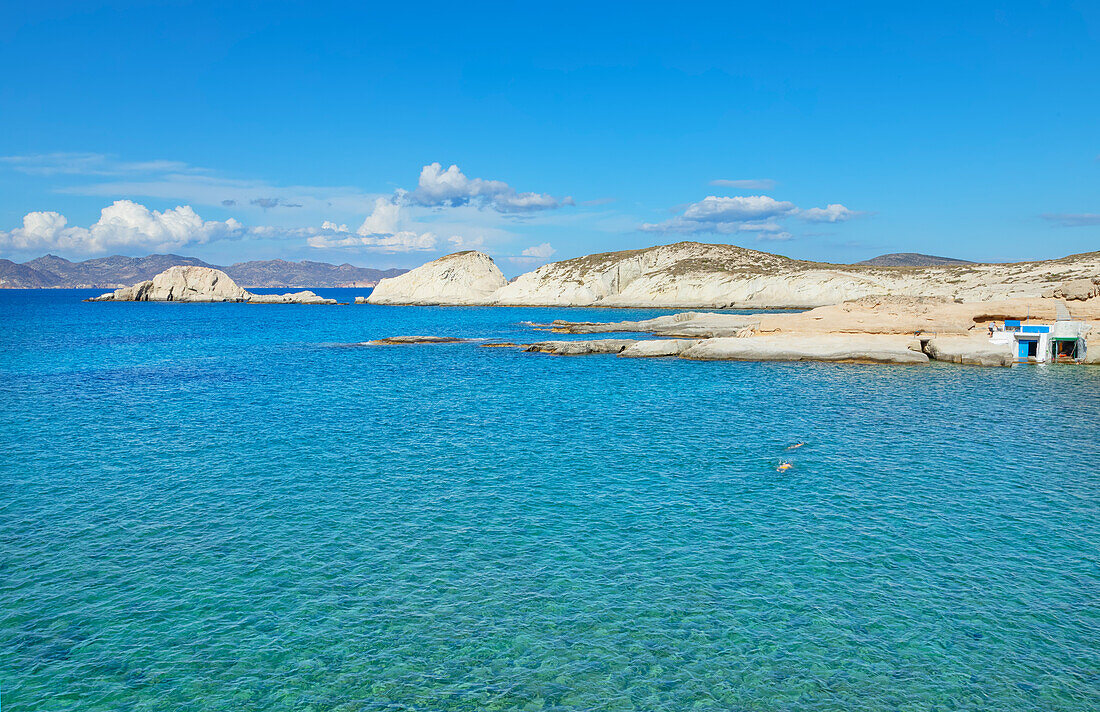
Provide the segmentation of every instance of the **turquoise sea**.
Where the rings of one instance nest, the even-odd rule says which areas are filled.
[[[397,333],[536,339],[523,320],[645,318],[656,311],[346,307],[80,303],[85,291],[0,291],[0,702],[4,711],[198,710],[1100,710],[1100,368],[723,363],[540,355],[469,345],[367,347],[347,345]],[[365,291],[317,290],[346,300]]]

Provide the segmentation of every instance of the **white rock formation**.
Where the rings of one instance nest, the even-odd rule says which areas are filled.
[[[617,355],[622,357],[638,358],[678,356],[700,342],[700,340],[692,339],[659,339],[657,340],[643,340],[628,346]]]
[[[223,271],[207,267],[195,266],[173,266],[150,279],[85,301],[165,301],[188,302],[245,302],[263,304],[335,304],[336,300],[323,298],[309,291],[279,295],[255,295],[241,288]]]
[[[988,338],[980,336],[973,337],[943,336],[930,339],[924,343],[923,350],[931,359],[961,364],[987,366],[1011,366],[1014,361],[1011,345],[1005,344],[992,344]]]
[[[377,304],[425,304],[725,308],[810,308],[875,295],[941,297],[965,302],[1040,296],[1069,280],[1094,278],[1100,274],[1100,251],[1040,262],[923,267],[887,267],[807,262],[733,246],[684,242],[647,249],[597,254],[548,264],[507,283],[489,257],[481,253],[459,253],[438,259],[399,277],[382,280],[369,300]]]
[[[761,313],[752,315],[706,312],[687,312],[645,320],[601,323],[557,320],[551,325],[554,332],[587,334],[646,332],[671,339],[641,340],[623,349],[619,356],[656,356],[677,355],[694,360],[812,360],[902,363],[922,363],[931,360],[986,366],[1008,366],[1016,362],[1011,344],[990,342],[990,324],[1008,319],[1029,319],[1053,324],[1060,311],[1069,311],[1072,318],[1086,324],[1084,363],[1100,363],[1100,300],[1072,301],[1044,298],[962,303],[935,297],[869,297],[796,313]]]
[[[759,336],[747,338],[728,337],[707,339],[681,353],[683,358],[702,360],[786,361],[832,361],[915,364],[928,362],[929,358],[921,349],[920,341],[902,336],[854,334],[808,336],[782,335]]]
[[[334,299],[329,299],[318,296],[313,292],[309,290],[291,293],[271,295],[249,294],[248,302],[252,304],[333,304],[338,302]]]
[[[91,301],[174,301],[197,302],[240,302],[248,300],[249,293],[240,287],[221,270],[197,266],[173,266],[149,280],[102,295]]]
[[[1093,298],[1100,297],[1100,276],[1096,276],[1089,279],[1085,278],[1072,280],[1063,283],[1048,291],[1044,296],[1074,300],[1086,301]]]
[[[465,251],[442,257],[396,277],[381,279],[366,301],[371,304],[443,305],[475,305],[489,303],[493,294],[508,283],[491,257],[479,251]]]

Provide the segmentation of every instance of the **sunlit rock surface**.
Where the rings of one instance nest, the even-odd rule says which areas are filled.
[[[221,270],[199,266],[173,266],[157,275],[152,279],[89,299],[86,301],[153,301],[176,302],[244,302],[262,304],[335,304],[336,300],[323,298],[310,291],[305,291],[280,295],[259,295],[251,293],[238,286],[232,279]]]
[[[491,257],[481,252],[467,251],[445,256],[427,263],[402,275],[381,280],[367,299],[367,303],[376,304],[435,305],[466,305],[487,304],[494,293],[505,285],[507,281]]]
[[[378,304],[420,304],[709,308],[811,308],[877,295],[942,298],[968,302],[1038,297],[1074,280],[1091,280],[1100,274],[1100,251],[1051,260],[1005,264],[976,264],[899,267],[830,264],[798,260],[734,246],[683,242],[637,250],[602,253],[551,263],[506,282],[488,256],[478,252],[458,253],[430,262],[406,274],[381,281],[369,301]]]

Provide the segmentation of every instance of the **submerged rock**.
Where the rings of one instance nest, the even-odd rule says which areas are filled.
[[[371,345],[400,345],[460,343],[474,341],[471,339],[451,337],[412,335],[408,336],[394,336],[365,342]]]

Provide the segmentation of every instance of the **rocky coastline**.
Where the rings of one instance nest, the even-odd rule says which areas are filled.
[[[697,360],[795,361],[920,364],[936,361],[987,366],[1010,366],[1018,360],[1013,341],[991,341],[996,322],[1016,320],[1038,325],[1070,320],[1080,332],[1085,355],[1071,359],[1076,363],[1100,363],[1100,251],[1053,260],[1010,264],[941,264],[919,267],[811,263],[731,246],[684,242],[641,250],[594,255],[548,264],[508,282],[488,255],[470,250],[440,258],[392,279],[382,280],[366,304],[600,307],[800,308],[803,312],[740,314],[690,311],[641,321],[605,322],[558,321],[534,327],[567,334],[649,333],[654,339],[621,338],[543,341],[516,345],[525,351],[558,355],[608,354],[623,357],[674,357]]]
[[[612,355],[627,358],[673,357],[701,361],[810,361],[887,364],[927,364],[934,361],[977,366],[1010,366],[1018,361],[1010,345],[990,343],[989,323],[1030,313],[1035,321],[1054,320],[1060,300],[1050,298],[967,304],[933,298],[881,298],[857,300],[798,313],[743,314],[688,312],[639,321],[607,322],[575,322],[560,320],[545,325],[531,324],[531,328],[571,335],[603,335],[599,338],[546,340],[523,343],[488,343],[481,346],[511,347],[528,352],[563,356]],[[1074,306],[1074,317],[1094,325],[1086,333],[1086,354],[1080,363],[1100,365],[1100,299]],[[422,337],[393,337],[369,342],[378,345],[453,343],[462,339]],[[652,338],[618,338],[618,334],[649,334]]]

